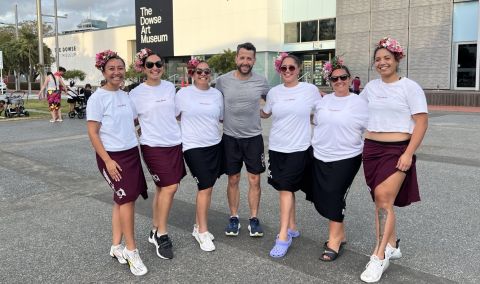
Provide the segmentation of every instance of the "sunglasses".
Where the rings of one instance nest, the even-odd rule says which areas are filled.
[[[332,76],[328,79],[332,82],[336,82],[340,79],[342,81],[346,81],[350,76],[347,74],[343,74],[345,75],[337,76]]]
[[[201,74],[209,75],[211,74],[211,70],[207,68],[208,69],[198,69],[198,67],[195,71],[197,75],[203,75]]]
[[[295,71],[296,69],[296,67],[292,65],[284,65],[280,67],[280,71],[282,72],[286,72],[287,70],[291,72]]]
[[[145,67],[149,69],[153,68],[154,64],[157,68],[162,68],[164,65],[162,61],[152,62],[148,61],[146,62],[145,63]]]

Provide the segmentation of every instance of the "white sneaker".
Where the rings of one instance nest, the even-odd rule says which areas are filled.
[[[196,237],[199,233],[198,232],[198,225],[196,224],[195,223],[193,228],[192,235],[192,236],[196,238]],[[215,237],[214,239],[214,235],[207,231],[209,236],[212,241],[214,241]]]
[[[111,247],[110,252],[110,256],[117,259],[119,263],[124,264],[128,263],[127,262],[123,256],[123,252],[124,246],[121,244],[114,246],[113,244]]]
[[[402,254],[400,250],[399,244],[399,240],[397,240],[397,248],[392,247],[388,242],[385,251],[385,257],[388,257],[390,261],[391,260],[395,260],[398,259],[402,257]]]
[[[385,260],[380,260],[377,256],[373,255],[372,255],[369,262],[367,263],[365,271],[361,274],[360,279],[365,282],[369,283],[378,282],[380,279],[384,271],[388,268],[389,264],[389,259],[387,258],[383,259]]]
[[[204,251],[210,252],[215,250],[215,246],[212,241],[207,230],[207,232],[202,233],[198,233],[194,236],[197,241],[200,245],[200,248]]]
[[[127,249],[125,248],[122,253],[124,258],[128,261],[129,266],[132,273],[133,274],[137,276],[145,275],[148,271],[148,270],[144,264],[139,255],[139,253],[138,249],[136,249],[131,252],[127,252]]]

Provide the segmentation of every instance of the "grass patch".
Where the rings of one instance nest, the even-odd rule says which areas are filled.
[[[47,118],[51,117],[48,106],[48,102],[45,100],[39,100],[35,98],[31,98],[27,101],[26,97],[24,97],[24,105],[25,109],[30,113],[29,117],[20,117],[21,119],[36,118]],[[66,100],[67,99],[62,99],[61,103],[62,109],[62,116],[66,116],[65,109],[68,113],[68,104]],[[17,118],[18,120],[18,117],[14,117]]]

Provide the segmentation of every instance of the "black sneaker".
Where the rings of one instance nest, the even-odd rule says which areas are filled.
[[[173,248],[172,242],[168,235],[163,235],[159,237],[155,233],[156,247],[156,251],[158,256],[163,259],[173,259],[173,257],[174,257],[172,248]]]

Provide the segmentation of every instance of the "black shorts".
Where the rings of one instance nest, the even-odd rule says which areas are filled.
[[[67,101],[67,103],[72,103],[72,104],[76,103],[76,100],[74,99],[68,98]]]
[[[224,153],[225,173],[228,175],[234,175],[240,173],[244,162],[248,172],[252,174],[260,174],[265,171],[264,148],[263,137],[260,135],[248,138],[235,138],[224,134],[222,139],[224,144]]]
[[[193,177],[197,183],[198,190],[202,190],[213,187],[216,181],[223,173],[223,157],[222,142],[213,146],[189,149],[183,153],[185,161]]]
[[[268,183],[274,187],[277,191],[285,191],[296,192],[304,187],[306,182],[305,178],[309,176],[307,173],[310,169],[307,165],[309,165],[310,153],[310,148],[304,151],[285,153],[269,150]]]
[[[361,154],[352,158],[330,162],[325,162],[315,159],[313,161],[313,183],[311,200],[314,204],[316,209],[321,215],[330,220],[337,222],[343,222],[346,206],[346,200],[350,186],[359,170],[362,160],[362,156]]]

